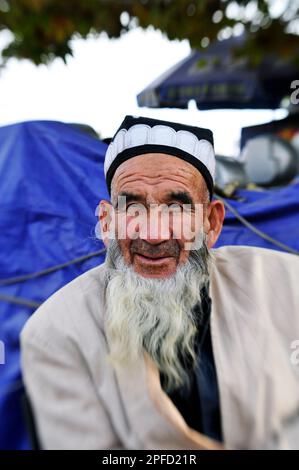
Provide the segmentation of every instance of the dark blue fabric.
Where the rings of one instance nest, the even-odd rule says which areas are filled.
[[[166,383],[164,374],[160,373],[161,384],[164,389],[184,418],[187,424],[197,431],[221,442],[223,440],[222,433],[220,408],[219,389],[217,379],[217,375],[212,346],[210,329],[211,299],[206,288],[201,290],[202,305],[195,306],[195,311],[197,322],[197,333],[195,346],[197,357],[197,362],[194,370],[188,363],[188,360],[183,360],[190,379],[189,385],[185,384],[179,388],[169,392],[165,387]]]
[[[107,145],[96,139],[69,125],[58,122],[44,121],[33,121],[0,128],[0,206],[1,210],[0,225],[0,280],[38,271],[104,248],[101,242],[95,238],[94,230],[96,222],[95,210],[100,198],[108,198],[103,171],[104,156]],[[25,428],[20,398],[22,391],[19,356],[19,334],[24,324],[35,309],[0,301],[0,341],[4,341],[6,357],[5,364],[0,366],[0,449],[29,449],[28,435]],[[104,261],[104,255],[70,266],[34,280],[23,282],[0,288],[0,294],[23,297],[38,302],[42,302],[58,289],[85,271]]]
[[[210,325],[208,326],[205,337],[202,342],[200,360],[198,369],[196,371],[197,387],[199,394],[199,402],[202,422],[201,424],[202,432],[208,436],[219,441],[223,440],[222,434],[221,421],[220,407],[219,390],[217,378],[217,374],[212,347]]]
[[[272,56],[265,56],[260,65],[254,68],[250,67],[246,64],[239,64],[238,67],[233,66],[232,50],[244,45],[245,35],[234,37],[221,41],[213,41],[206,49],[199,51],[195,50],[186,58],[160,76],[137,96],[138,105],[155,108],[171,107],[176,108],[187,108],[190,100],[194,99],[199,109],[244,109],[248,108],[255,109],[277,109],[283,97],[290,94],[290,83],[298,77],[297,68],[290,63],[282,63]]]

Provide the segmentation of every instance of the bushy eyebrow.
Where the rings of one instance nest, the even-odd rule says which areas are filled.
[[[123,191],[118,194],[118,197],[125,197],[126,199],[126,203],[132,202],[133,201],[137,201],[141,202],[144,201],[144,197],[139,194],[137,194],[132,192],[124,191]],[[116,204],[115,208],[117,209],[118,207],[118,198]]]
[[[180,202],[184,204],[189,204],[193,208],[195,207],[194,202],[192,197],[188,191],[172,191],[168,193],[167,193],[165,197],[166,201],[173,201]],[[142,195],[135,193],[127,191],[123,191],[118,194],[118,198],[119,197],[121,196],[126,198],[126,204],[127,204],[134,201],[135,202],[144,202],[144,198]],[[118,202],[117,200],[115,208],[117,209],[118,207]]]
[[[193,209],[194,207],[194,202],[192,197],[189,192],[185,191],[171,191],[171,192],[166,195],[168,196],[166,196],[168,200],[174,200],[178,202],[180,202],[184,204],[188,204],[192,206]]]

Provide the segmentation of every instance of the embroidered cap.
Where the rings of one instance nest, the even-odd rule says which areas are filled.
[[[124,120],[114,136],[106,151],[104,167],[104,171],[109,194],[111,194],[111,182],[117,168],[125,161],[136,156],[152,153],[160,153],[174,156],[184,160],[193,165],[202,175],[207,185],[211,199],[213,192],[215,169],[215,158],[213,138],[212,130],[172,122],[140,117],[126,116]]]

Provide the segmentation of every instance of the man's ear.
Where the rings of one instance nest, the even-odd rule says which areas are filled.
[[[109,239],[109,235],[111,227],[111,224],[113,216],[113,208],[112,203],[106,200],[101,200],[99,204],[99,219],[101,231],[101,236],[106,248],[108,247]]]
[[[207,235],[207,244],[208,248],[212,248],[218,239],[221,232],[224,220],[225,214],[225,208],[223,202],[219,200],[214,200],[209,204],[206,215],[205,219],[204,230]]]

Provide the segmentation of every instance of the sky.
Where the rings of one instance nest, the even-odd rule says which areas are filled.
[[[169,41],[166,36],[150,27],[146,31],[139,28],[133,29],[119,39],[108,39],[105,34],[87,39],[73,39],[72,44],[75,56],[67,58],[67,65],[59,58],[49,65],[36,66],[27,60],[10,59],[5,69],[0,71],[0,126],[28,120],[55,120],[67,122],[90,124],[103,138],[113,136],[125,115],[129,114],[153,117],[209,128],[213,131],[214,135],[216,153],[224,155],[238,156],[240,132],[242,127],[257,124],[284,117],[287,113],[283,110],[230,110],[200,111],[194,108],[186,110],[138,108],[136,95],[160,75],[190,53],[189,41]],[[3,30],[0,34],[0,49],[9,41],[9,33]]]

